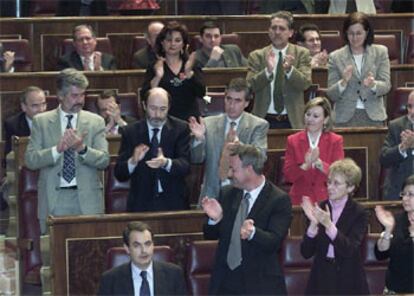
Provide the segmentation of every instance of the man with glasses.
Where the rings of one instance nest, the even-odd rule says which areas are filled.
[[[73,30],[73,45],[75,50],[66,54],[59,59],[57,67],[59,71],[68,68],[74,68],[78,70],[91,71],[116,70],[116,65],[114,57],[107,53],[96,51],[97,42],[96,35],[91,26],[87,25],[78,25]]]
[[[319,28],[314,24],[305,24],[300,27],[295,36],[297,44],[309,49],[310,54],[312,58],[311,61],[311,67],[319,67],[326,66],[328,59],[328,54],[326,50],[322,50],[321,38]]]
[[[384,183],[383,200],[396,200],[400,199],[399,194],[405,179],[414,173],[414,90],[409,95],[407,105],[407,115],[405,115],[393,120],[389,123],[388,132],[381,151],[380,160],[382,167],[388,169],[387,172]]]

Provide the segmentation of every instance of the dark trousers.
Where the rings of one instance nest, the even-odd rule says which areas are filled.
[[[230,270],[227,266],[225,273],[222,283],[218,291],[217,295],[245,295],[246,293],[244,282],[244,278],[241,265],[234,270]]]

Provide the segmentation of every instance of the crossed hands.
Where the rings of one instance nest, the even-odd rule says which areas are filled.
[[[310,221],[310,227],[315,229],[318,225],[319,224],[323,225],[326,229],[330,227],[332,223],[331,216],[328,204],[327,203],[324,210],[316,203],[313,204],[311,200],[308,196],[303,196],[301,206],[305,214]]]
[[[269,73],[273,73],[276,65],[276,56],[273,50],[271,49],[270,48],[266,55],[266,66]],[[288,54],[284,56],[283,57],[283,62],[282,66],[285,72],[289,72],[291,70],[295,57],[292,55]]]
[[[323,166],[322,162],[319,157],[320,154],[318,146],[314,148],[309,148],[305,155],[305,161],[301,166],[302,169],[304,170],[308,170],[312,168],[313,167],[315,167],[320,170],[323,170]]]
[[[220,46],[214,46],[212,49],[211,53],[210,54],[210,59],[215,60],[220,60],[221,57],[224,51]]]
[[[87,131],[83,132],[82,134],[78,134],[78,131],[75,129],[66,129],[57,146],[57,150],[60,154],[61,153],[69,149],[72,149],[78,152],[84,149],[85,147],[86,146],[82,143],[87,134]]]
[[[102,53],[99,51],[95,51],[94,54],[94,69],[95,71],[99,71],[103,70],[102,65]]]
[[[405,151],[410,148],[414,148],[414,131],[412,131],[408,129],[407,129],[403,131],[402,131],[400,135],[401,140],[400,149],[403,151]]]
[[[139,144],[139,145],[135,147],[133,154],[130,159],[130,161],[133,165],[137,165],[139,161],[140,161],[144,158],[146,154],[150,149],[150,147],[144,144]],[[158,153],[157,157],[150,159],[145,162],[150,168],[157,169],[166,165],[168,160],[167,159],[164,155],[162,149],[163,148],[158,148]]]

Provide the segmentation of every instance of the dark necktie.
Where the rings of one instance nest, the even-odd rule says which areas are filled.
[[[63,179],[69,183],[74,179],[75,175],[75,151],[71,148],[70,148],[64,151],[63,167],[63,170],[62,175]],[[66,115],[66,116],[68,120],[67,124],[66,129],[71,129],[72,127],[71,121],[73,117],[73,115]]]
[[[233,227],[230,244],[227,255],[227,262],[228,266],[232,271],[236,268],[241,264],[242,260],[241,240],[240,233],[242,225],[248,214],[249,205],[250,193],[247,192],[242,199],[235,220]]]
[[[141,271],[140,275],[142,279],[142,281],[140,289],[140,296],[150,296],[150,290],[149,283],[147,279],[147,271]]]
[[[280,113],[284,110],[283,90],[282,91],[284,77],[283,62],[283,58],[282,53],[283,52],[279,51],[279,55],[276,72],[274,83],[274,90],[273,95],[274,105],[276,112]]]
[[[159,143],[157,135],[159,131],[159,128],[153,128],[152,131],[153,131],[153,135],[151,139],[151,157],[154,158],[158,156],[158,153]]]

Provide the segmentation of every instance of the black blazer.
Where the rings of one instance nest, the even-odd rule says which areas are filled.
[[[10,152],[12,148],[11,141],[11,137],[14,136],[25,137],[30,136],[30,129],[27,122],[26,117],[24,112],[20,112],[20,113],[7,119],[6,120],[4,125],[5,129],[5,154],[9,153]]]
[[[175,264],[158,261],[153,261],[154,285],[154,295],[187,295],[183,272],[181,268]],[[103,273],[100,282],[99,289],[96,295],[134,295],[134,289],[131,268],[131,262],[121,265]]]
[[[185,177],[190,171],[190,132],[188,126],[185,122],[173,117],[169,116],[161,132],[160,148],[163,150],[164,156],[172,160],[172,164],[170,173],[161,168],[157,170],[163,191],[166,210],[182,210],[188,208],[188,202],[185,181]],[[140,161],[130,176],[128,169],[128,159],[131,157],[136,146],[143,144],[150,146],[150,142],[147,124],[146,120],[144,119],[120,129],[122,135],[122,139],[118,157],[115,168],[115,175],[118,180],[123,181],[130,180],[130,188],[127,203],[127,212],[153,211],[154,194],[151,189],[151,184],[153,184],[155,170],[147,166],[145,162],[152,158],[148,152],[142,161]]]
[[[82,61],[79,55],[76,51],[72,51],[59,58],[58,62],[57,67],[58,70],[62,70],[68,68],[75,68],[76,70],[83,71],[84,69],[82,62]],[[102,52],[102,58],[101,65],[104,70],[116,70],[116,63],[114,58],[112,55]]]
[[[287,294],[283,272],[279,263],[278,254],[289,229],[292,218],[291,205],[290,197],[285,192],[278,188],[269,181],[267,181],[248,215],[247,219],[253,219],[256,230],[254,237],[250,241],[242,239],[242,263],[241,267],[243,272],[246,294],[259,295],[276,295]],[[214,268],[211,277],[209,289],[209,294],[215,295],[221,285],[225,271],[228,269],[226,260],[233,226],[243,193],[243,191],[231,186],[223,188],[219,199],[223,210],[223,219],[217,224],[213,226],[206,223],[203,228],[205,239],[219,239]]]
[[[361,257],[361,244],[366,236],[368,221],[368,215],[365,209],[356,202],[349,198],[336,224],[338,231],[335,240],[331,241],[327,235],[323,226],[319,226],[319,230],[317,236],[313,238],[308,237],[305,232],[301,246],[301,254],[306,259],[314,256],[314,260],[312,266],[306,289],[306,294],[310,295],[327,294],[323,292],[324,283],[333,281],[332,276],[324,267],[326,263],[326,256],[329,244],[332,243],[334,247],[335,257],[337,268],[338,285],[336,289],[337,295],[368,295],[369,291]],[[331,204],[327,201],[320,202],[320,207],[324,210],[327,203],[332,214]]]

